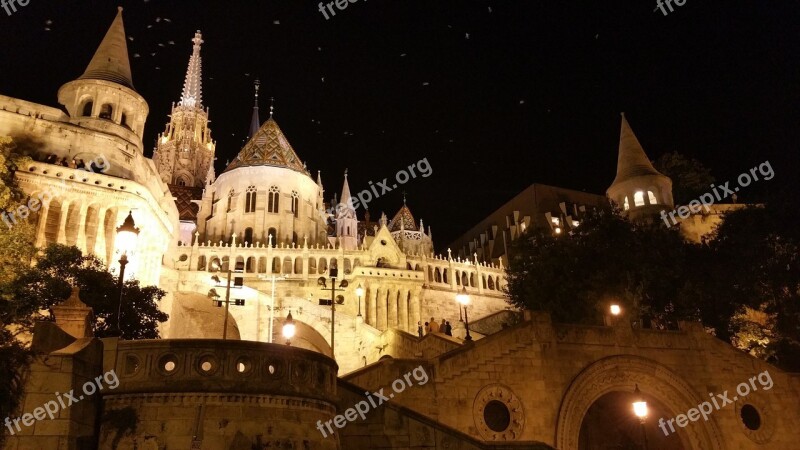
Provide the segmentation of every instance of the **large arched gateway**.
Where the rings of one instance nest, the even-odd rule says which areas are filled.
[[[685,428],[676,427],[677,432],[666,436],[658,427],[659,418],[670,419],[696,406],[705,400],[685,381],[669,369],[649,359],[629,355],[608,357],[594,363],[580,373],[572,382],[563,398],[559,412],[555,440],[558,450],[590,450],[616,444],[624,448],[626,442],[634,444],[632,448],[640,448],[643,433],[647,434],[650,450],[724,450],[718,427],[712,416],[706,421],[698,421]],[[631,403],[636,385],[641,390],[641,395],[651,408],[643,432],[633,416]],[[604,428],[606,433],[596,433],[599,428]]]

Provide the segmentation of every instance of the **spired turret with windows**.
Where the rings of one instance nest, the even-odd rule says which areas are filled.
[[[82,76],[63,85],[58,92],[59,103],[67,109],[71,122],[83,127],[120,137],[137,148],[140,154],[143,152],[142,139],[146,119],[149,112],[149,107],[143,97],[135,91],[133,85],[121,8],[119,12]]]
[[[622,119],[617,170],[616,178],[606,192],[609,199],[621,209],[623,213],[634,220],[645,219],[657,214],[666,209],[673,210],[672,182],[670,178],[658,172],[653,166],[631,128],[623,113]]]

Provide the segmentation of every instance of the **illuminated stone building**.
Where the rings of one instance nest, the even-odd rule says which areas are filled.
[[[170,315],[159,340],[125,341],[92,337],[91,312],[75,291],[68,301],[54,307],[56,321],[38,323],[32,344],[39,355],[28,373],[21,417],[53,398],[53,392],[75,392],[113,369],[119,382],[9,437],[6,449],[162,449],[245,450],[275,448],[321,450],[429,449],[494,450],[592,450],[639,447],[640,430],[648,436],[651,450],[786,450],[795,446],[800,379],[709,336],[700,324],[683,322],[677,331],[637,329],[623,316],[606,318],[605,326],[557,324],[544,314],[509,310],[503,290],[506,284],[500,247],[532,225],[568,232],[588,208],[604,206],[605,198],[537,185],[530,190],[538,209],[502,209],[502,222],[486,236],[464,241],[464,249],[442,256],[434,255],[432,235],[404,204],[393,218],[360,221],[348,201],[350,189],[345,175],[338,209],[327,213],[321,174],[314,179],[272,116],[259,124],[257,109],[249,141],[218,177],[213,173],[214,144],[200,93],[200,33],[196,34],[183,93],[151,159],[144,157],[141,137],[149,106],[133,87],[120,11],[83,76],[62,86],[58,99],[68,112],[0,95],[0,135],[9,135],[36,159],[17,173],[22,187],[31,195],[58,187],[36,215],[38,245],[56,242],[75,245],[115,266],[115,228],[130,210],[142,232],[129,271],[145,284],[156,284],[168,292],[160,307]],[[608,194],[634,208],[671,205],[668,180],[649,170],[623,121],[620,163],[637,162],[644,172],[623,170]],[[332,421],[366,399],[365,393],[393,387],[413,370],[425,370],[427,382],[411,385],[327,437],[319,432],[318,423]],[[687,414],[714,393],[732,392],[744,382],[753,388],[730,404],[661,438],[658,420]],[[236,270],[244,286],[231,290],[231,298],[244,300],[226,316],[214,303],[224,296],[226,272]],[[418,337],[418,325],[432,318],[453,323],[453,337],[439,332]],[[336,316],[320,300],[330,299],[332,267],[349,285],[335,292]],[[92,162],[100,155],[103,170],[92,172],[60,164],[74,158]],[[631,413],[632,401],[646,400],[651,414],[642,422]],[[291,312],[297,333],[288,340],[280,333]],[[454,301],[459,292],[472,299],[467,310]],[[499,231],[514,230],[498,242]],[[760,381],[769,373],[770,388]]]

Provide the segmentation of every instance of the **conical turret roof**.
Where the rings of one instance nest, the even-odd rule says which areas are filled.
[[[117,15],[114,20],[84,73],[79,79],[91,79],[109,81],[134,89],[132,79],[125,32],[122,15],[122,7],[119,7]]]
[[[241,167],[256,166],[265,166],[284,167],[309,175],[303,164],[274,119],[270,117],[259,129],[252,138],[248,141],[234,160],[226,167],[225,172]]]
[[[617,170],[616,178],[612,184],[616,184],[627,180],[636,177],[651,175],[662,175],[653,166],[623,113],[622,116],[620,137]]]

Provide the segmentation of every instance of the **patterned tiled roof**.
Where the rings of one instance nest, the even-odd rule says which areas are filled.
[[[392,232],[399,231],[401,228],[401,221],[402,221],[404,229],[408,231],[419,231],[418,227],[412,214],[409,208],[404,204],[402,208],[398,211],[392,220],[389,225],[389,231]]]
[[[270,117],[261,127],[255,135],[248,141],[234,160],[227,166],[225,173],[238,167],[259,166],[270,166],[283,167],[307,174],[308,172],[274,119]]]

